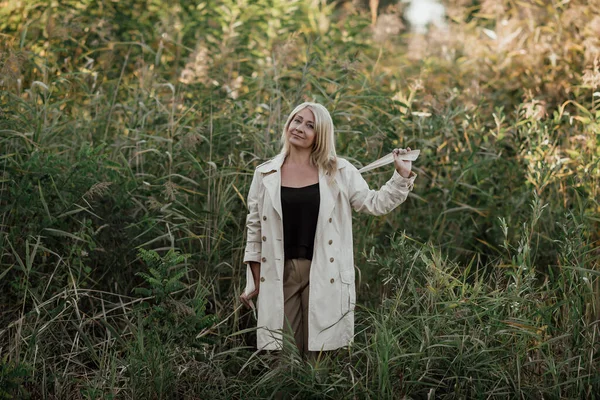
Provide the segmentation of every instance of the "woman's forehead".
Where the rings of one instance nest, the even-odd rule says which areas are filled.
[[[306,120],[315,122],[314,121],[314,115],[312,111],[308,108],[304,108],[295,115],[298,116],[299,116]]]

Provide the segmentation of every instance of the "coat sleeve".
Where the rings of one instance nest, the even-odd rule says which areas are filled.
[[[406,200],[409,192],[413,190],[414,181],[417,176],[412,170],[409,178],[403,178],[395,169],[392,177],[378,190],[370,189],[367,183],[360,172],[352,164],[348,163],[345,169],[349,175],[347,185],[349,201],[355,211],[375,215],[383,215],[388,213]]]
[[[255,290],[255,287],[252,273],[249,262],[261,262],[261,252],[262,248],[261,235],[261,226],[259,216],[259,188],[260,184],[258,171],[255,171],[248,194],[247,201],[248,213],[246,219],[246,230],[247,230],[245,251],[243,261],[246,265],[246,286],[244,292],[248,294]]]
[[[255,171],[249,191],[247,199],[248,213],[246,219],[246,227],[247,231],[245,253],[243,262],[247,263],[251,261],[260,262],[261,260],[261,227],[259,215],[259,179],[259,173]]]

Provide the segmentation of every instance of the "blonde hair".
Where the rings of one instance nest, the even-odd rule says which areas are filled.
[[[290,114],[284,126],[281,141],[282,145],[281,154],[285,155],[289,154],[290,145],[287,133],[290,124],[297,113],[306,108],[310,109],[313,113],[315,118],[315,139],[310,157],[311,163],[326,171],[332,180],[337,168],[337,157],[335,147],[334,127],[332,119],[328,111],[323,105],[312,102],[305,102],[295,107]]]

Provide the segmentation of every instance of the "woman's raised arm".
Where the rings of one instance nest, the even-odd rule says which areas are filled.
[[[379,190],[370,189],[367,183],[357,168],[350,164],[346,168],[347,187],[349,200],[352,206],[355,211],[375,215],[383,215],[388,213],[405,201],[409,193],[413,188],[414,181],[417,175],[413,171],[407,179],[400,175],[397,170],[394,170],[393,175]]]

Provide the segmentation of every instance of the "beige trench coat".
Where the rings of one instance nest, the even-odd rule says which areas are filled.
[[[413,171],[409,178],[404,178],[395,170],[391,179],[379,190],[370,190],[367,183],[355,167],[345,159],[338,157],[338,170],[331,185],[327,175],[323,170],[319,171],[320,206],[315,237],[313,257],[310,270],[308,336],[309,351],[330,350],[347,346],[353,341],[354,332],[355,282],[351,209],[374,215],[386,214],[405,201],[416,177]],[[257,348],[269,350],[281,349],[284,314],[283,278],[284,256],[281,193],[281,178],[280,169],[285,157],[281,154],[256,168],[248,195],[247,241],[243,263],[253,261],[261,263],[260,274],[260,290],[257,300]],[[251,270],[247,264],[245,294],[251,293],[255,288]]]

